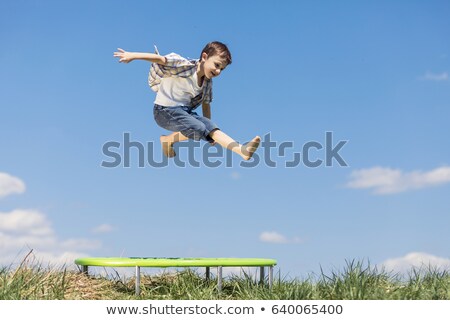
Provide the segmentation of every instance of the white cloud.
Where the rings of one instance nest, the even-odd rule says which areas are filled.
[[[56,246],[57,242],[56,237],[52,236],[45,236],[47,237],[28,235],[13,235],[1,232],[0,233],[0,262],[4,254],[8,252],[16,253],[20,250],[25,247],[36,248],[52,248]]]
[[[64,264],[73,264],[73,258],[88,255],[80,251],[92,251],[102,246],[99,241],[87,239],[59,239],[51,225],[51,223],[46,215],[36,210],[29,210],[17,209],[10,212],[0,212],[0,266],[7,265],[20,262],[24,255],[32,249],[34,259],[45,264],[57,265]]]
[[[115,229],[112,225],[106,224],[102,224],[92,229],[92,232],[96,234],[104,233],[108,233],[113,231]]]
[[[275,231],[264,231],[266,232],[262,232],[259,236],[259,240],[263,242],[279,244],[296,243],[300,243],[301,241],[300,237],[295,237],[291,239]]]
[[[288,240],[285,236],[274,231],[270,231],[272,232],[265,232],[261,233],[259,237],[260,241],[264,242],[273,243],[286,243],[289,241]]]
[[[447,72],[438,73],[434,73],[427,71],[424,75],[420,77],[421,80],[434,81],[447,81],[449,78],[449,76]]]
[[[0,172],[0,198],[5,197],[11,194],[19,193],[23,193],[24,192],[26,187],[25,186],[24,182],[17,178],[6,173]]]
[[[55,266],[65,264],[68,266],[74,266],[73,261],[76,257],[89,255],[81,251],[89,251],[97,249],[101,247],[101,242],[95,240],[82,238],[76,239],[62,239],[58,238],[55,231],[52,226],[51,222],[45,214],[37,210],[29,209],[16,209],[9,212],[0,212],[0,266],[8,266],[20,263],[28,253],[32,250],[29,260],[38,262],[44,265],[47,264]],[[5,173],[0,173],[0,198],[15,193],[23,193],[25,190],[25,185],[20,179]],[[103,230],[107,229],[105,224]]]
[[[74,260],[83,256],[87,254],[80,251],[68,251],[57,253],[51,251],[33,250],[32,255],[32,259],[30,259],[30,262],[34,262],[44,267],[48,265],[52,267],[59,267],[63,266],[69,269],[76,270],[77,266],[74,264]]]
[[[433,268],[444,269],[450,269],[450,259],[442,257],[435,256],[427,253],[419,252],[412,252],[402,257],[389,259],[380,264],[388,271],[392,271],[401,273],[405,273],[409,271],[413,268],[419,269],[423,269],[426,271],[429,267]]]
[[[75,239],[68,239],[61,242],[60,243],[60,248],[67,250],[92,250],[97,249],[101,247],[101,242],[97,240],[85,239],[81,238],[77,238]]]
[[[401,170],[382,167],[375,167],[366,169],[354,170],[350,175],[351,180],[347,183],[347,187],[355,189],[371,189],[376,194],[390,194],[425,188],[444,184],[450,182],[450,167],[444,166],[425,172],[418,171],[406,172],[402,172]]]
[[[4,213],[0,212],[0,231],[12,232],[15,233],[28,234],[34,236],[49,236],[53,234],[53,231],[49,222],[45,215],[35,210],[27,210],[17,209],[8,213]]]
[[[238,172],[235,171],[231,173],[231,178],[234,180],[239,180],[241,178],[241,174]]]

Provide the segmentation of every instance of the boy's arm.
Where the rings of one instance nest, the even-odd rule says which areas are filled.
[[[209,119],[211,119],[211,111],[210,104],[208,103],[203,102],[202,105],[202,110],[203,116]]]
[[[160,65],[165,65],[167,61],[165,57],[157,54],[150,53],[132,52],[128,52],[120,48],[118,48],[118,52],[114,52],[114,57],[118,57],[119,58],[119,62],[128,63],[134,60],[142,60],[149,61],[155,63],[162,64]]]
[[[203,102],[202,105],[202,112],[203,116],[209,119],[211,119],[211,111],[210,104],[208,103]],[[212,145],[215,145],[216,143],[217,142],[213,141],[209,143]]]

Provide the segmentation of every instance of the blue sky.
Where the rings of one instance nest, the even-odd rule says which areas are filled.
[[[399,271],[422,262],[440,266],[450,266],[449,246],[450,136],[450,44],[448,40],[450,5],[447,1],[316,1],[256,2],[176,1],[164,2],[138,1],[126,6],[122,1],[10,1],[0,3],[0,151],[0,263],[19,262],[31,247],[38,258],[57,261],[83,256],[148,256],[263,257],[277,259],[281,274],[300,277],[319,270],[344,267],[346,260],[364,259]],[[289,141],[295,146],[283,158],[273,153],[276,169],[262,163],[255,168],[241,168],[238,156],[233,157],[233,166],[178,168],[172,159],[166,168],[138,167],[136,149],[131,153],[131,167],[103,168],[100,163],[112,160],[101,153],[104,142],[121,141],[127,132],[133,141],[157,143],[164,130],[158,127],[152,117],[154,94],[147,85],[149,64],[139,60],[123,66],[112,57],[117,47],[132,51],[152,51],[155,43],[162,55],[173,52],[196,59],[204,45],[213,39],[227,43],[234,61],[214,83],[213,119],[226,132],[241,142],[266,133],[279,143]],[[324,144],[326,132],[333,132],[333,142],[348,141],[339,152],[349,166],[341,168],[335,160],[332,166],[286,168],[283,164],[311,140]],[[311,159],[324,158],[323,150],[311,152]],[[156,146],[154,159],[161,159],[161,151]],[[187,150],[180,150],[180,159],[187,158]]]

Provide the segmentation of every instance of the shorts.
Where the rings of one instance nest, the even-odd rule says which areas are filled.
[[[170,107],[166,107],[155,104],[154,107],[154,119],[159,126],[167,130],[175,132],[181,132],[182,134],[190,139],[197,140],[205,140],[209,142],[214,142],[210,135],[211,132],[219,129],[210,119],[200,116],[190,107],[186,106]]]

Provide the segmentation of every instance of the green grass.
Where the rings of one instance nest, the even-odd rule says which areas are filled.
[[[271,291],[266,285],[256,284],[252,276],[245,274],[241,277],[233,276],[224,279],[222,293],[217,292],[215,278],[208,282],[204,279],[203,274],[195,270],[189,269],[173,274],[166,273],[155,276],[142,275],[141,280],[141,297],[134,296],[134,278],[121,278],[117,275],[104,277],[98,276],[88,276],[63,268],[44,268],[39,265],[32,266],[21,265],[17,268],[5,267],[0,269],[0,300],[32,299],[36,300],[51,299],[109,299],[113,300],[140,299],[161,300],[165,299],[176,300],[180,299],[213,300],[261,300],[318,300],[367,299],[376,300],[387,299],[391,300],[420,299],[450,299],[450,275],[448,271],[429,268],[425,270],[414,269],[405,277],[383,271],[364,263],[350,261],[342,271],[334,271],[329,274],[311,275],[306,279],[286,279],[277,274]]]

